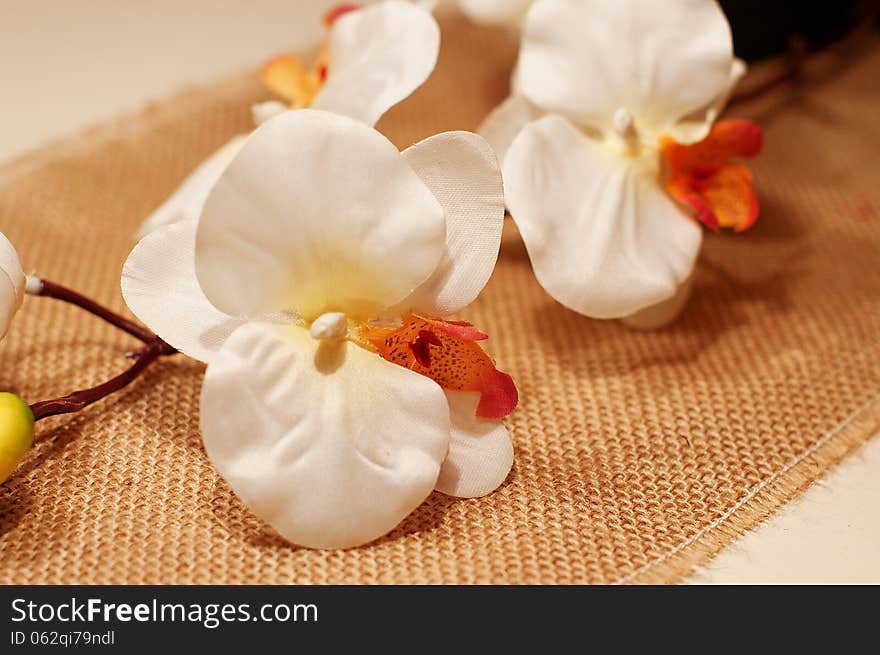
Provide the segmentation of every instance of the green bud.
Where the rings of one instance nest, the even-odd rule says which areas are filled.
[[[0,392],[0,483],[4,482],[12,473],[31,446],[32,442],[34,419],[33,414],[28,404],[18,396],[7,392]]]

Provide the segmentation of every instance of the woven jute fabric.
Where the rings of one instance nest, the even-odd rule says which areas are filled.
[[[206,459],[197,427],[203,366],[180,355],[162,360],[125,391],[85,411],[39,423],[35,446],[14,476],[0,488],[0,583],[588,583],[676,581],[743,531],[750,529],[877,431],[880,420],[880,250],[880,189],[877,177],[880,48],[850,54],[847,67],[793,90],[781,90],[742,110],[766,128],[766,151],[754,164],[763,211],[757,227],[742,235],[709,235],[697,267],[694,296],[678,322],[663,331],[637,333],[614,321],[589,320],[563,308],[540,289],[513,225],[507,227],[497,270],[482,296],[463,316],[489,332],[491,352],[519,383],[522,404],[507,421],[515,444],[516,464],[506,484],[485,499],[459,500],[436,493],[389,535],[367,546],[345,551],[323,552],[288,546],[248,512]],[[182,95],[18,160],[0,170],[0,228],[18,245],[26,267],[125,312],[118,281],[137,226],[199,162],[232,136],[250,128],[249,105],[268,97],[251,74]],[[97,383],[126,368],[131,339],[78,310],[51,299],[29,298],[0,349],[0,384],[33,402]],[[445,19],[441,64],[427,85],[386,117],[378,127],[402,147],[441,130],[472,129],[504,95],[516,45],[505,32],[473,27],[456,17]]]

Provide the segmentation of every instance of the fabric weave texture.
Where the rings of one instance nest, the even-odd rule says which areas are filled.
[[[0,583],[564,583],[675,582],[744,531],[753,527],[875,433],[880,425],[880,192],[876,178],[880,60],[876,42],[834,74],[740,107],[735,114],[760,121],[766,131],[766,152],[753,163],[763,211],[756,227],[742,235],[708,235],[696,272],[693,297],[679,321],[663,331],[642,332],[576,315],[553,301],[537,284],[515,227],[507,225],[497,270],[483,294],[462,317],[491,334],[487,348],[519,385],[522,403],[507,421],[516,449],[515,467],[503,487],[484,499],[460,500],[435,493],[386,538],[353,550],[324,552],[288,546],[250,515],[207,461],[198,432],[198,408],[203,366],[180,355],[160,362],[126,391],[74,416],[52,418],[38,424],[34,449],[0,490]],[[194,90],[26,156],[0,168],[0,227],[19,248],[25,266],[124,312],[118,279],[138,225],[204,157],[250,125],[250,103],[268,98],[252,73],[214,86]],[[101,382],[126,367],[131,339],[81,312],[48,299],[28,298],[0,351],[0,388],[15,391],[31,402]],[[446,17],[440,63],[427,85],[378,124],[401,148],[445,129],[473,130],[505,93],[516,44],[504,31],[473,27],[459,17]]]

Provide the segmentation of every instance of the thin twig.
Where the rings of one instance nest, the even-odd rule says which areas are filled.
[[[758,84],[738,89],[730,98],[728,105],[734,105],[747,102],[783,86],[797,83],[805,77],[807,72],[818,60],[826,58],[829,54],[846,52],[850,48],[868,38],[872,38],[876,30],[875,25],[880,15],[880,10],[871,6],[865,6],[860,20],[846,32],[823,47],[811,51],[808,41],[803,35],[795,34],[790,37],[787,52],[780,58],[776,72]]]
[[[799,37],[791,37],[788,52],[782,61],[780,69],[777,73],[759,84],[751,88],[740,89],[732,95],[728,104],[733,105],[751,100],[767,93],[778,87],[797,80],[801,77],[806,64],[810,56],[804,39]]]
[[[31,407],[35,421],[54,415],[76,412],[99,400],[125,387],[133,381],[155,360],[165,355],[174,354],[175,350],[162,340],[157,338],[153,342],[148,344],[134,356],[134,363],[124,372],[102,384],[91,388],[80,390],[60,398],[34,403]]]
[[[75,412],[88,406],[127,386],[139,376],[152,362],[161,357],[175,354],[177,350],[146,328],[120,315],[75,291],[53,282],[34,277],[28,277],[27,292],[33,295],[54,298],[74,305],[98,317],[142,341],[145,345],[130,355],[135,361],[127,370],[104,383],[87,389],[80,390],[59,398],[41,401],[30,405],[36,422],[50,416]]]
[[[159,338],[149,330],[130,320],[106,308],[92,300],[70,289],[56,283],[42,279],[32,278],[34,284],[39,286],[33,291],[31,291],[32,295],[49,297],[61,300],[79,307],[98,317],[146,343],[154,341]]]

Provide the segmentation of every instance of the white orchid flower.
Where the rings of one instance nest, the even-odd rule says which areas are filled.
[[[165,226],[140,241],[126,261],[121,287],[130,309],[159,335],[180,350],[208,364],[201,400],[201,427],[206,450],[213,463],[249,507],[291,542],[310,547],[339,548],[363,544],[388,532],[435,490],[467,498],[492,492],[506,477],[514,460],[511,440],[500,419],[512,410],[518,398],[510,376],[498,371],[476,342],[486,336],[468,324],[443,320],[467,306],[489,280],[498,253],[504,212],[500,171],[492,149],[478,135],[462,132],[439,134],[400,152],[385,137],[362,123],[326,111],[287,111],[258,127],[213,187],[200,219]]]
[[[276,57],[265,66],[261,74],[264,83],[288,102],[270,101],[253,106],[254,121],[258,125],[290,107],[319,109],[350,117],[371,126],[388,110],[412,94],[432,73],[438,57],[440,40],[439,27],[430,13],[402,0],[388,0],[362,8],[354,4],[341,4],[330,10],[325,17],[327,35],[313,66],[309,68],[297,57],[290,55]],[[246,134],[233,138],[199,166],[166,201],[146,219],[138,234],[139,238],[158,227],[179,221],[197,218],[213,185],[244,144]]]
[[[26,280],[17,252],[12,244],[4,234],[0,231],[0,340],[7,334],[14,316],[21,305],[25,294]]]
[[[514,94],[489,117],[480,130],[502,157],[508,208],[518,225],[540,284],[558,301],[577,312],[597,318],[626,318],[646,327],[672,319],[681,307],[703,237],[699,224],[685,216],[676,200],[692,207],[700,220],[712,227],[734,226],[742,230],[755,221],[757,206],[748,169],[726,163],[729,156],[750,157],[760,151],[760,128],[746,121],[725,121],[710,129],[745,66],[733,56],[731,32],[722,11],[713,0],[536,0],[525,18],[518,65],[514,77]],[[664,163],[669,176],[664,190]]]

